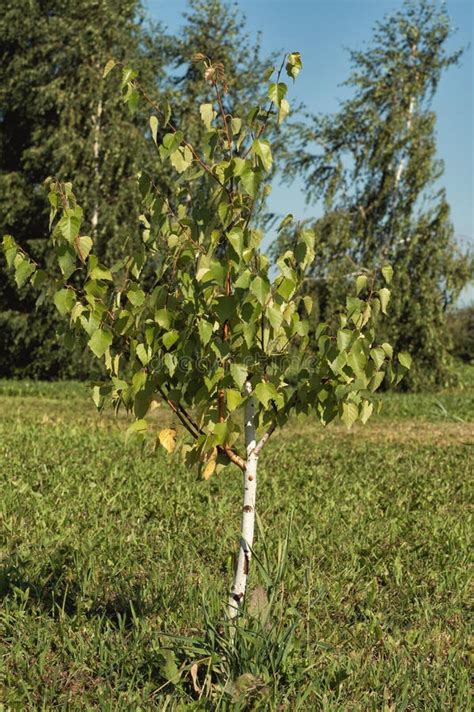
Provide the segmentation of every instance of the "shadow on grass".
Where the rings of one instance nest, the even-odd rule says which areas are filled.
[[[88,569],[84,569],[82,580],[77,573],[80,569],[76,549],[64,546],[57,549],[39,570],[29,561],[11,563],[0,567],[0,601],[14,600],[16,604],[24,607],[35,606],[47,615],[56,618],[66,615],[70,617],[83,616],[88,619],[103,618],[116,627],[129,628],[133,625],[134,618],[147,616],[155,612],[161,601],[155,601],[153,606],[145,602],[144,585],[115,578],[109,592],[94,598],[85,592],[83,582],[87,578]],[[31,569],[36,569],[34,576],[29,573]]]

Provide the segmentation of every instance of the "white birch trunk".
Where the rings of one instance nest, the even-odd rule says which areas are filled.
[[[100,150],[100,142],[101,120],[103,107],[102,102],[102,98],[99,98],[96,112],[93,118],[94,132],[93,154],[94,162],[94,170],[96,189],[96,199],[91,219],[92,233],[92,237],[96,236],[99,219],[99,201],[100,179],[99,154]]]
[[[414,111],[415,103],[415,99],[412,95],[410,101],[407,118],[407,123],[406,128],[407,134],[411,131],[412,121]],[[405,165],[405,158],[403,157],[400,161],[396,172],[395,179],[395,193],[398,189],[398,187]]]
[[[249,574],[254,534],[258,454],[256,450],[256,434],[254,414],[255,410],[254,398],[249,397],[245,407],[245,435],[247,459],[246,467],[243,476],[243,483],[244,487],[240,542],[237,564],[235,569],[234,580],[228,603],[228,618],[233,621],[238,615],[241,609],[246,590],[247,580]],[[247,394],[251,396],[252,391],[250,382],[246,382],[245,387]]]

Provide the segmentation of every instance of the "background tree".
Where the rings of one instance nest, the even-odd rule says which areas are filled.
[[[474,363],[474,304],[472,304],[452,310],[449,315],[448,322],[452,343],[452,352],[455,357],[467,363]]]
[[[405,2],[404,8],[376,25],[371,45],[363,51],[350,52],[354,71],[346,84],[354,89],[353,97],[343,102],[335,115],[315,117],[309,127],[300,128],[299,149],[289,161],[289,176],[304,175],[310,201],[324,200],[324,215],[313,224],[316,235],[316,257],[307,288],[315,297],[322,320],[335,320],[344,300],[346,278],[361,265],[373,268],[388,260],[394,267],[393,299],[385,326],[387,337],[398,349],[407,349],[414,358],[413,368],[404,384],[411,387],[436,386],[447,383],[451,379],[450,340],[445,315],[472,274],[473,264],[469,256],[461,253],[454,236],[445,193],[438,182],[443,170],[442,162],[436,159],[435,115],[430,106],[443,71],[459,61],[461,52],[449,53],[446,46],[451,33],[450,22],[444,10],[436,2]],[[283,250],[292,236],[288,230],[276,250]]]
[[[101,78],[103,66],[111,54],[135,64],[152,87],[161,81],[164,48],[154,40],[144,25],[139,0],[84,0],[60,2],[56,0],[8,1],[3,4],[0,20],[0,103],[0,223],[3,229],[13,231],[22,245],[27,247],[38,257],[48,250],[48,205],[42,184],[50,172],[66,180],[73,173],[83,197],[84,218],[88,233],[94,237],[97,251],[102,256],[119,254],[125,241],[137,237],[137,217],[133,189],[137,172],[144,158],[140,141],[144,124],[139,114],[132,119],[113,82],[105,85]],[[81,362],[81,354],[62,349],[56,342],[55,331],[59,324],[47,304],[34,311],[35,298],[32,294],[20,299],[0,264],[0,321],[3,344],[0,370],[4,376],[22,372],[30,376],[78,375],[87,373],[89,365]]]
[[[245,31],[245,19],[236,10],[220,0],[191,1],[182,34],[173,38],[145,22],[140,0],[102,0],[7,2],[0,20],[0,68],[2,112],[0,116],[0,224],[3,230],[12,232],[38,256],[47,249],[48,207],[42,184],[49,172],[64,180],[73,174],[84,211],[85,223],[100,256],[117,257],[125,241],[138,239],[136,204],[129,186],[135,186],[136,172],[150,160],[138,138],[145,125],[139,111],[131,118],[117,91],[114,78],[107,84],[97,81],[108,58],[112,55],[137,68],[151,96],[167,96],[181,114],[174,119],[186,126],[191,140],[200,140],[207,128],[193,110],[204,87],[191,58],[202,49],[217,62],[224,64],[235,107],[226,106],[226,110],[237,108],[245,101],[258,102],[259,74],[272,63],[261,59],[259,41],[252,43]],[[1,375],[56,376],[85,376],[92,365],[82,352],[59,345],[54,334],[60,326],[50,307],[43,303],[36,312],[33,294],[20,299],[0,262],[3,279],[0,284],[0,371]],[[175,176],[167,165],[155,179],[157,185],[167,196]]]

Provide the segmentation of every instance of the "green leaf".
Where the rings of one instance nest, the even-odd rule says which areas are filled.
[[[161,100],[160,105],[161,110],[163,115],[162,119],[163,121],[163,125],[165,128],[168,124],[171,118],[171,107],[167,99],[165,98]]]
[[[226,296],[219,296],[215,301],[214,306],[214,310],[218,318],[221,323],[233,318],[235,316],[236,304],[236,299],[234,295],[230,295]]]
[[[126,84],[132,82],[138,76],[138,72],[128,67],[123,67],[122,72],[122,87],[125,87]]]
[[[282,296],[285,301],[289,300],[295,290],[296,285],[295,281],[288,277],[284,277],[280,282],[277,288],[277,292]]]
[[[60,268],[65,280],[67,280],[76,269],[77,268],[76,259],[76,255],[75,250],[72,249],[70,245],[64,243],[59,246],[58,251],[58,261]]]
[[[97,329],[92,335],[88,342],[88,346],[97,357],[100,358],[104,355],[111,345],[113,339],[111,333],[102,329]]]
[[[84,264],[92,248],[93,242],[90,236],[78,236],[74,242],[74,247],[78,256]]]
[[[357,339],[353,344],[347,358],[347,362],[357,376],[361,377],[364,375],[367,364],[367,356],[363,347],[360,339]]]
[[[216,112],[214,110],[212,103],[208,103],[200,105],[200,112],[201,118],[207,130],[211,130],[211,124],[216,116]]]
[[[242,125],[242,121],[240,118],[234,117],[231,120],[231,129],[232,133],[234,136],[240,133]]]
[[[24,285],[31,275],[35,272],[36,268],[34,264],[30,262],[27,258],[23,258],[22,260],[15,269],[15,280],[19,289]]]
[[[137,90],[130,85],[129,90],[126,97],[126,101],[129,111],[132,116],[135,114],[138,107],[139,99],[139,94]]]
[[[157,138],[159,123],[158,119],[155,115],[151,115],[149,121],[150,128],[153,140],[157,145]]]
[[[251,282],[249,287],[250,291],[254,294],[260,304],[264,305],[267,297],[270,290],[270,286],[268,282],[261,277],[257,275]]]
[[[259,157],[262,163],[264,169],[268,172],[271,170],[273,159],[270,145],[268,141],[264,140],[255,139],[252,145],[253,150],[255,154]]]
[[[73,243],[74,239],[78,236],[83,216],[83,211],[78,205],[74,209],[68,208],[58,223],[59,230],[65,239],[71,244]]]
[[[198,323],[198,331],[201,343],[205,347],[209,342],[211,338],[213,331],[213,325],[209,322],[205,320],[200,319]]]
[[[247,168],[240,176],[241,183],[245,191],[253,198],[257,196],[260,184],[261,178],[261,171]]]
[[[191,151],[188,146],[180,147],[180,148],[171,154],[170,159],[172,164],[178,173],[183,173],[191,165],[193,160],[193,156]]]
[[[210,270],[210,259],[208,255],[200,255],[197,263],[196,270],[196,279],[199,283],[204,277],[204,276],[208,274]]]
[[[167,352],[164,357],[163,360],[165,364],[170,375],[171,376],[173,376],[176,370],[178,363],[176,356],[173,353]]]
[[[269,99],[279,107],[282,100],[283,100],[287,92],[288,88],[285,83],[279,82],[281,83],[274,83],[270,84],[268,93]]]
[[[170,349],[179,339],[179,332],[174,329],[169,331],[163,335],[162,340],[163,344],[166,349]]]
[[[274,330],[278,330],[282,323],[283,319],[283,315],[280,308],[276,305],[272,305],[267,308],[265,313],[270,323]]]
[[[95,265],[90,272],[89,277],[91,280],[95,280],[112,281],[113,279],[111,271],[109,269],[105,268],[100,265]]]
[[[54,294],[53,300],[56,307],[61,316],[64,316],[69,313],[72,309],[75,303],[75,297],[74,292],[70,289],[61,289]]]
[[[154,317],[155,322],[159,324],[162,328],[167,329],[170,327],[172,320],[172,316],[170,312],[165,308],[156,311]]]
[[[14,239],[11,235],[7,234],[3,236],[3,250],[7,264],[10,269],[13,267],[14,261],[18,251],[18,247]]]
[[[163,661],[160,665],[160,672],[166,681],[174,685],[178,685],[181,675],[180,671],[175,661],[175,655],[173,651],[168,649],[163,648],[158,652],[163,659]]]
[[[354,423],[358,417],[358,407],[355,403],[351,402],[344,402],[343,405],[343,411],[341,417],[342,421],[345,423],[348,428],[351,428]]]
[[[303,303],[304,303],[307,314],[310,315],[312,311],[313,305],[313,301],[311,297],[310,296],[306,296],[304,297],[303,298]]]
[[[232,378],[234,382],[241,391],[247,379],[247,367],[241,364],[235,363],[230,364],[230,371]]]
[[[282,398],[273,384],[268,382],[260,382],[255,386],[254,393],[256,397],[264,407],[264,408],[268,408],[270,401],[278,401]]]
[[[379,347],[377,348],[371,349],[370,353],[370,357],[371,357],[375,364],[377,369],[381,369],[380,368],[383,363],[385,359],[386,354],[383,348]]]
[[[368,280],[367,275],[359,275],[356,280],[356,293],[358,296],[360,292],[366,287],[367,283]]]
[[[391,265],[388,264],[383,266],[381,271],[384,278],[388,285],[392,281],[393,273],[393,269]]]
[[[367,424],[366,423],[371,415],[373,410],[373,403],[370,402],[366,400],[365,399],[362,403],[361,409],[360,418],[363,424]]]
[[[412,359],[411,355],[407,352],[400,352],[398,355],[398,360],[401,365],[406,369],[410,369],[412,363]]]
[[[232,412],[238,408],[243,401],[243,397],[240,391],[235,389],[226,389],[226,400],[229,411]]]
[[[145,301],[145,294],[143,290],[134,285],[133,285],[127,293],[127,297],[132,305],[138,307],[143,305]]]
[[[244,244],[244,238],[242,228],[235,227],[228,233],[227,237],[230,243],[235,251],[240,258],[242,255]]]
[[[234,287],[240,289],[248,289],[248,287],[250,283],[252,275],[250,271],[251,270],[244,270],[246,271],[242,272],[234,284]]]
[[[223,444],[228,440],[229,424],[228,422],[221,422],[223,423],[218,423],[214,425],[213,430],[213,437],[212,439],[215,444],[225,445]]]
[[[289,103],[286,99],[282,99],[279,106],[278,115],[278,124],[281,124],[288,115],[290,112],[290,107]]]
[[[337,333],[337,346],[340,352],[346,351],[351,343],[353,338],[353,331],[345,329],[340,329]]]
[[[142,418],[146,415],[150,408],[151,402],[153,398],[153,390],[148,384],[146,387],[138,391],[135,396],[134,401],[133,407],[134,413],[137,418]]]
[[[288,55],[286,66],[286,71],[288,75],[294,80],[295,80],[302,68],[302,63],[301,56],[299,52],[293,52]]]
[[[390,298],[390,292],[387,288],[383,288],[378,291],[378,295],[379,295],[382,313],[385,314],[387,313],[386,309]]]
[[[162,146],[160,146],[160,154],[163,159],[166,158],[177,150],[180,145],[183,138],[183,133],[180,131],[176,131],[178,132],[166,134],[163,138]]]
[[[139,344],[136,349],[136,353],[138,358],[144,367],[145,366],[149,363],[149,362],[151,358],[151,354],[147,348],[144,344]]]
[[[110,59],[106,64],[103,71],[103,78],[106,78],[107,76],[112,70],[116,65],[116,61],[112,59]]]
[[[41,270],[37,270],[34,274],[31,279],[31,284],[36,288],[41,288],[46,281],[47,279],[47,275],[45,271]]]

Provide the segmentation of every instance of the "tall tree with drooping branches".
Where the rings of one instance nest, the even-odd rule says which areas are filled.
[[[409,350],[415,362],[403,386],[416,388],[446,384],[451,378],[450,340],[447,324],[447,308],[453,305],[473,271],[472,259],[461,251],[455,239],[445,191],[439,183],[444,168],[436,153],[436,116],[432,109],[432,100],[444,72],[459,62],[461,51],[448,51],[448,41],[452,33],[450,21],[443,7],[429,0],[405,3],[403,8],[375,25],[371,44],[363,50],[350,52],[354,72],[345,84],[353,89],[353,96],[345,101],[335,115],[317,116],[310,126],[298,128],[299,149],[289,157],[289,176],[304,175],[310,201],[323,200],[324,215],[313,224],[316,236],[316,257],[307,288],[316,300],[318,313],[323,320],[335,319],[344,299],[348,277],[361,266],[372,268],[386,260],[392,263],[395,273],[390,313],[382,328],[388,339],[396,348]],[[292,234],[287,231],[276,251],[284,250]]]

